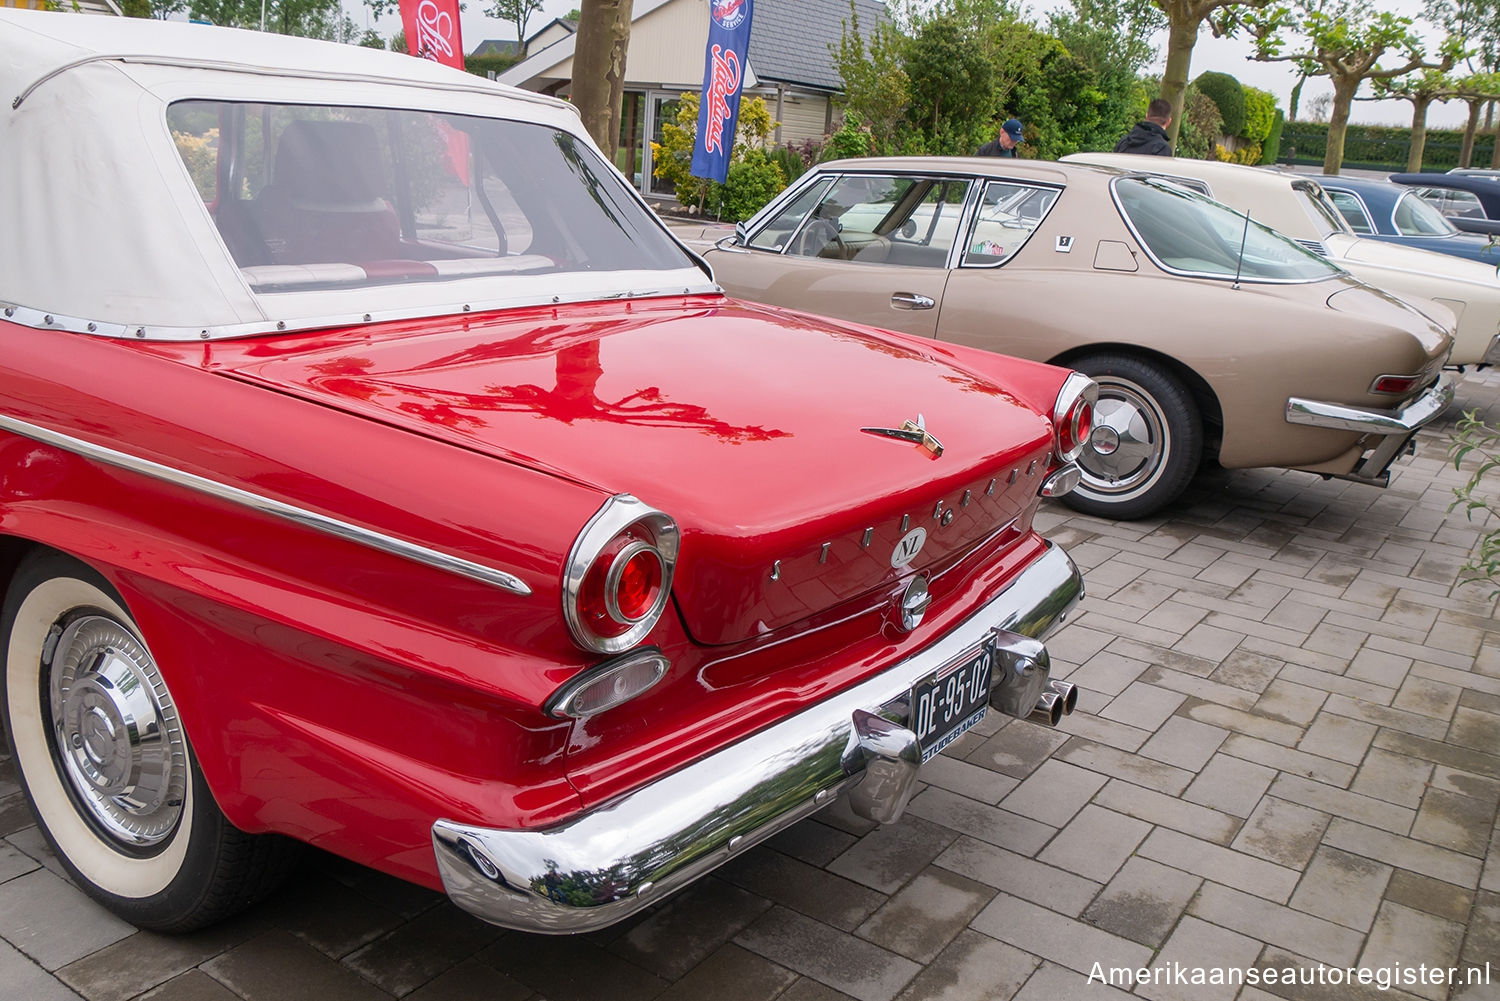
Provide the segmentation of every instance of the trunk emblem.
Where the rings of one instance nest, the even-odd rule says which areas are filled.
[[[925,528],[919,527],[907,533],[897,544],[892,554],[891,561],[892,568],[899,569],[911,564],[920,553],[925,543],[927,535]]]
[[[943,444],[926,430],[924,417],[920,412],[916,421],[907,419],[900,428],[866,427],[859,429],[864,433],[915,443],[927,450],[935,458],[943,453]]]

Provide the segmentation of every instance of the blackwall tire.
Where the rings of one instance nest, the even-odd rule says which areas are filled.
[[[76,560],[51,552],[36,552],[23,561],[7,591],[0,622],[5,661],[0,677],[0,707],[13,760],[40,829],[61,862],[83,890],[121,917],[142,928],[171,932],[191,931],[221,919],[266,894],[287,873],[295,857],[296,844],[283,838],[249,835],[232,826],[219,810],[202,776],[170,692],[121,599],[101,576]]]
[[[1071,366],[1095,379],[1100,388],[1093,429],[1079,461],[1083,473],[1080,485],[1063,499],[1069,506],[1084,512],[1122,520],[1146,517],[1178,498],[1197,472],[1202,452],[1203,430],[1200,412],[1190,392],[1174,374],[1157,364],[1129,355],[1102,354],[1078,359]]]

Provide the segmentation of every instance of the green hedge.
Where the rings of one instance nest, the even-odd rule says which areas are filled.
[[[1345,166],[1401,171],[1405,169],[1410,143],[1410,129],[1406,127],[1351,125],[1347,128],[1343,162]],[[1281,139],[1281,151],[1284,157],[1299,163],[1321,164],[1326,154],[1328,123],[1298,121],[1285,123]],[[1463,134],[1461,130],[1428,130],[1425,141],[1422,166],[1424,170],[1442,171],[1459,165]],[[1494,133],[1481,133],[1476,136],[1471,166],[1489,166],[1495,139]]]
[[[500,74],[512,67],[519,61],[519,57],[512,54],[487,54],[465,56],[464,68],[467,72],[486,78],[490,72]]]

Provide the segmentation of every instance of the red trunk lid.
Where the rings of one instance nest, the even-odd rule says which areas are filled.
[[[1051,424],[1004,389],[947,361],[940,346],[877,337],[796,314],[718,299],[607,304],[418,323],[371,339],[366,332],[214,344],[208,363],[236,377],[595,486],[607,493],[631,493],[677,519],[683,537],[674,595],[687,626],[700,643],[731,643],[786,625],[960,554],[1016,518],[1030,518],[1051,448]],[[906,441],[861,432],[862,427],[898,428],[919,415],[944,448],[941,457]],[[910,566],[895,567],[897,545],[919,527],[927,536]],[[495,511],[495,520],[551,517],[546,510]],[[352,462],[381,463],[381,456],[350,456]]]

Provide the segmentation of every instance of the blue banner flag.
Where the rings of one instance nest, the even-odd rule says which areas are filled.
[[[710,21],[696,142],[691,165],[691,175],[723,183],[727,176],[730,154],[733,147],[751,27],[753,0],[710,0]]]

